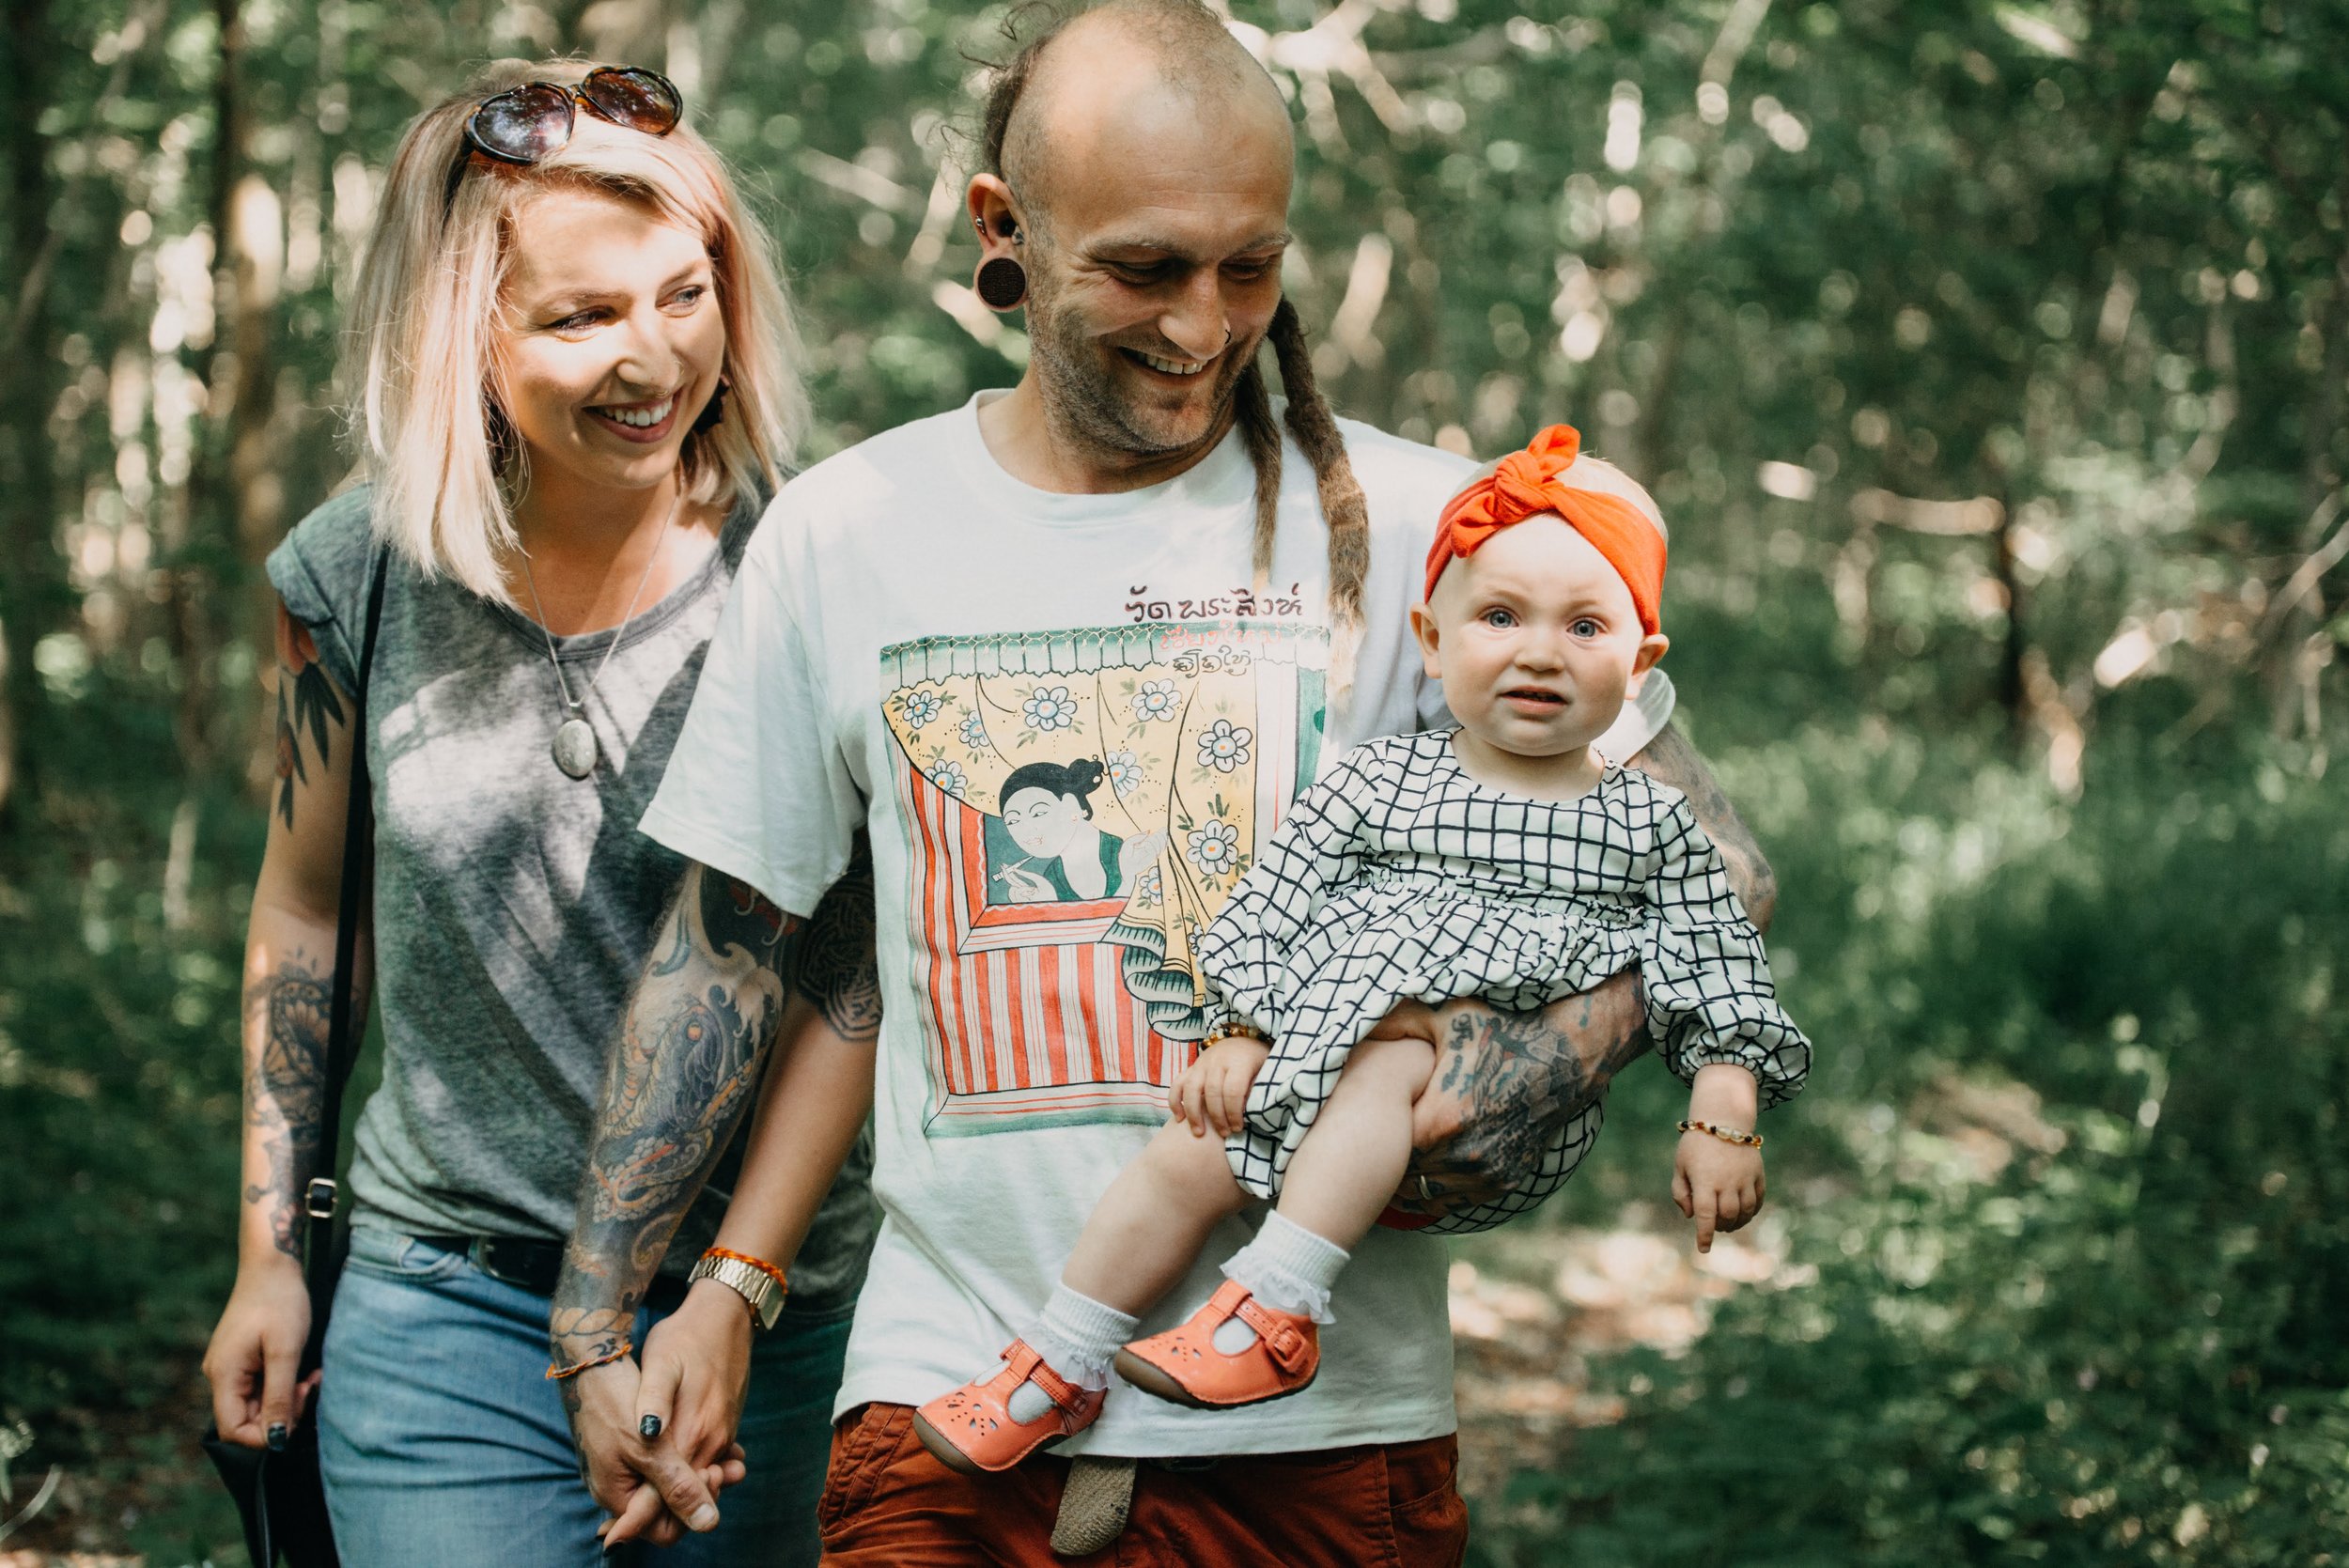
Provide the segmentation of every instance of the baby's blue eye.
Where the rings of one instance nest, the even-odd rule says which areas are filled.
[[[1504,629],[1516,625],[1516,619],[1512,613],[1504,609],[1493,608],[1484,613],[1482,618],[1485,623],[1497,629]]]
[[[1602,629],[1596,621],[1588,617],[1576,619],[1571,628],[1573,635],[1581,638],[1588,638],[1599,635]]]

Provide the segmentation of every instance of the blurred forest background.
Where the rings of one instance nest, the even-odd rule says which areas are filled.
[[[1600,1157],[1541,1219],[1463,1249],[1455,1271],[1480,1563],[2317,1564],[2349,1560],[2349,810],[2329,753],[2349,744],[2345,394],[2349,377],[2349,9],[2333,0],[1234,0],[1237,23],[1294,100],[1302,162],[1286,276],[1342,408],[1410,437],[1492,455],[1562,417],[1653,487],[1674,523],[1674,671],[1688,728],[1761,833],[1783,881],[1774,949],[1789,1001],[1822,1047],[1810,1094],[1771,1124],[1774,1207],[1664,1330],[1579,1334],[1623,1300],[1625,1256],[1688,1269],[1663,1204],[1672,1091],[1659,1070],[1626,1077]],[[8,0],[0,331],[21,383],[0,410],[0,1421],[1,1516],[38,1514],[1,1545],[241,1563],[230,1518],[194,1457],[198,1356],[233,1269],[239,954],[270,771],[263,554],[350,468],[331,381],[340,297],[398,128],[486,56],[568,50],[662,69],[762,196],[809,317],[817,456],[1018,376],[1026,340],[971,297],[956,133],[1002,10],[924,0]]]

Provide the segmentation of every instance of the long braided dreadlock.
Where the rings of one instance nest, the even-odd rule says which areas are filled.
[[[1284,423],[1315,474],[1317,497],[1329,535],[1329,607],[1332,627],[1331,689],[1340,697],[1349,690],[1362,627],[1362,598],[1370,554],[1368,509],[1332,411],[1318,388],[1303,327],[1293,305],[1283,298],[1267,332],[1286,396]],[[1082,11],[1039,4],[1018,7],[1003,26],[1015,50],[1008,59],[995,63],[982,113],[981,146],[984,171],[1001,176],[1014,113],[1046,47]],[[1269,579],[1275,546],[1283,458],[1283,436],[1261,364],[1251,363],[1236,385],[1237,423],[1255,474],[1252,569],[1260,590]],[[1106,4],[1176,41],[1188,39],[1235,46],[1221,19],[1199,0],[1106,0]]]

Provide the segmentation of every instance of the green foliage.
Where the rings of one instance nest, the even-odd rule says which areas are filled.
[[[251,801],[222,791],[187,799],[184,823],[202,851],[185,862],[184,914],[177,930],[165,917],[171,800],[132,783],[116,792],[91,791],[78,832],[26,850],[0,885],[0,1141],[8,1150],[8,1180],[0,1183],[0,1419],[28,1421],[35,1448],[17,1471],[20,1508],[51,1464],[65,1467],[72,1497],[108,1505],[103,1539],[167,1562],[242,1562],[232,1509],[198,1469],[192,1444],[210,1405],[194,1391],[194,1364],[234,1274],[240,1117],[233,1040],[238,1011],[238,935],[231,919],[241,908],[261,836]],[[83,760],[88,779],[107,776],[103,753]]]

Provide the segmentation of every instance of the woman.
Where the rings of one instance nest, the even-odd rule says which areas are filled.
[[[1123,895],[1165,846],[1166,834],[1157,832],[1122,840],[1095,824],[1090,797],[1104,780],[1103,765],[1086,757],[1065,765],[1044,762],[1023,765],[1007,776],[1001,792],[1003,831],[1015,849],[1000,858],[992,876],[1008,895],[1003,901],[1023,903],[1091,900]]]
[[[768,246],[714,152],[684,123],[673,86],[650,72],[508,61],[417,119],[397,152],[355,294],[350,338],[367,484],[323,505],[269,559],[280,606],[280,785],[253,907],[247,947],[245,1187],[237,1283],[206,1358],[220,1431],[234,1441],[278,1445],[315,1389],[328,1498],[345,1563],[590,1564],[603,1560],[545,1342],[550,1296],[579,1188],[606,1059],[681,863],[634,829],[661,775],[741,549],[805,416],[795,331]],[[854,1161],[799,1254],[787,1309],[753,1349],[745,1297],[717,1280],[681,1281],[716,1229],[732,1161],[681,1228],[650,1315],[741,1346],[753,1371],[740,1441],[753,1459],[701,1456],[729,1489],[721,1528],[680,1549],[688,1561],[815,1560],[812,1519],[849,1314],[872,1234],[871,1206]],[[373,915],[357,967],[382,1004],[384,1078],[361,1112],[350,1178],[353,1234],[319,1384],[292,1387],[310,1316],[299,1266],[303,1188],[333,1140],[317,1116],[353,739],[349,724],[370,578],[379,551],[389,564],[362,740],[376,803]],[[819,1044],[830,1026],[797,1007],[779,1048]]]

